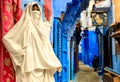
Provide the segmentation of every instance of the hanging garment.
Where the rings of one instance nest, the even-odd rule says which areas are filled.
[[[1,25],[0,30],[0,82],[15,82],[15,75],[13,67],[10,56],[6,49],[4,47],[2,42],[2,38],[4,35],[5,34],[10,30],[19,19],[20,18],[22,13],[21,6],[21,0],[0,0],[0,27]]]
[[[50,0],[44,0],[44,14],[46,19],[44,19],[50,21],[50,20],[52,16],[52,6],[51,5],[52,1]]]
[[[14,67],[14,68],[16,72],[16,82],[54,82],[54,77],[53,75],[60,66],[61,68],[61,64],[60,62],[55,55],[49,39],[50,31],[50,26],[48,22],[43,22],[42,17],[42,10],[40,6],[37,3],[31,2],[33,3],[29,3],[25,9],[21,18],[15,25],[3,38],[3,42],[6,48],[10,54]],[[40,8],[37,10],[33,10],[33,7],[36,3],[37,5]]]

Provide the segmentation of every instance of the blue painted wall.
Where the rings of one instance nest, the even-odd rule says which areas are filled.
[[[53,48],[55,53],[57,57],[59,56],[58,53],[58,42],[57,44],[58,40],[58,28],[59,20],[58,19],[54,19],[53,24],[53,30],[54,28],[53,33]],[[56,82],[60,82],[59,79],[61,78],[58,77],[58,73],[57,73],[53,76],[55,76],[55,80]]]
[[[89,65],[92,66],[92,63],[94,56],[95,55],[99,56],[98,50],[99,52],[98,47],[98,39],[97,35],[95,31],[89,31]]]
[[[69,68],[68,64],[69,65],[68,61],[69,63],[68,57],[68,53],[67,40],[67,34],[63,33],[62,34],[62,56],[61,61],[62,59],[61,63],[62,61],[62,68],[63,66],[62,73],[62,82],[69,82],[68,77],[69,77],[68,73],[69,75],[68,66]]]
[[[97,35],[95,31],[84,31],[85,35],[82,39],[81,42],[82,52],[79,54],[81,55],[80,58],[81,60],[79,61],[82,61],[86,64],[92,66],[92,62],[95,54],[96,55],[98,56],[99,55],[98,52],[98,40]]]
[[[56,18],[54,18],[53,29],[53,45],[55,53],[60,61],[61,61],[62,65],[62,72],[60,73],[57,72],[55,75],[55,78],[56,82],[69,82],[70,78],[69,80],[69,69],[68,71],[69,67],[69,63],[67,62],[69,62],[68,58],[68,54],[67,41],[67,34],[63,33],[62,32],[62,26],[60,21]]]

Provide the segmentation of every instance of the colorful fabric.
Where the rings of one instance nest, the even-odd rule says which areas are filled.
[[[0,29],[0,34],[1,32],[0,36],[1,34],[0,41],[1,42],[0,45],[1,43],[0,48],[0,53],[1,51],[0,58],[0,62],[1,60],[0,65],[0,71],[1,69],[0,74],[0,82],[15,82],[15,76],[13,67],[11,59],[8,52],[7,51],[3,46],[1,40],[4,35],[5,34],[10,30],[19,19],[21,15],[22,11],[21,10],[21,5],[20,0],[1,0],[0,3],[0,19],[1,17],[0,22],[1,25],[0,26],[2,26]]]
[[[51,0],[44,0],[44,15],[46,19],[46,20],[50,21],[52,17],[52,4]]]

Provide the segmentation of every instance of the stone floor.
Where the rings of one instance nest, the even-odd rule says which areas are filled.
[[[103,76],[99,76],[100,82],[103,82],[102,77]]]
[[[99,74],[95,72],[93,73],[88,72],[90,73],[84,73],[78,72],[80,73],[75,74],[75,79],[72,81],[70,82],[103,82],[102,77],[102,75],[97,75]]]
[[[102,80],[102,76],[98,75],[98,73],[93,71],[95,70],[93,68],[88,66],[89,65],[85,65],[82,63],[81,62],[79,66],[80,70],[79,72],[75,74],[75,80],[72,82],[104,82]]]
[[[96,72],[79,72],[76,76],[76,81],[74,82],[104,82],[102,80],[102,76],[98,76],[98,73]]]

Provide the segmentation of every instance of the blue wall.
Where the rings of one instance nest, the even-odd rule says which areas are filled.
[[[95,31],[89,31],[89,58],[90,64],[91,66],[94,56],[95,55],[99,56],[98,51],[99,51],[98,48],[98,39],[97,35]]]
[[[84,62],[84,63],[89,65],[92,66],[92,62],[95,54],[96,55],[98,56],[99,55],[98,52],[98,40],[97,35],[95,31],[87,31],[84,33],[86,33],[84,37],[83,37],[81,41],[82,41],[82,45],[81,43],[82,48],[82,52],[79,54],[81,55],[80,58],[82,60],[79,60]]]
[[[61,73],[57,73],[55,74],[55,78],[56,82],[69,82],[70,78],[69,80],[69,65],[68,61],[69,63],[68,56],[68,51],[67,44],[68,46],[67,41],[67,34],[63,33],[62,30],[62,26],[60,21],[56,18],[54,18],[53,29],[54,29],[53,32],[53,45],[55,53],[61,62],[62,64],[62,72]]]

